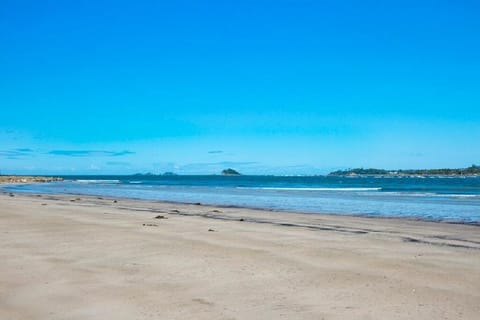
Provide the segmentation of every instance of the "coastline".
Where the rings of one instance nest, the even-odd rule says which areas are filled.
[[[47,193],[40,190],[30,191],[21,191],[11,190],[1,187],[8,186],[13,186],[17,185],[42,183],[43,181],[32,181],[24,183],[4,183],[0,182],[0,193],[9,194],[31,195],[62,196],[93,198],[103,197],[113,199],[146,202],[162,203],[176,205],[202,205],[210,207],[215,207],[229,209],[240,209],[270,212],[276,212],[280,214],[320,215],[325,216],[331,216],[335,217],[339,216],[356,218],[357,217],[367,219],[379,219],[420,222],[427,222],[464,225],[476,226],[480,226],[480,221],[461,220],[451,219],[442,219],[422,217],[392,215],[384,214],[380,215],[364,213],[354,213],[319,211],[306,211],[290,209],[272,208],[244,205],[236,205],[216,203],[204,203],[193,201],[182,201],[158,199],[149,199],[137,197],[116,195],[90,194],[70,192],[58,193]],[[65,181],[63,180],[53,180],[47,182]]]
[[[274,318],[317,319],[356,319],[360,318],[419,319],[443,318],[450,319],[476,319],[480,311],[480,235],[477,226],[405,219],[294,213],[238,208],[79,195],[11,194],[0,193],[1,260],[5,262],[0,266],[0,317],[11,319],[83,319],[87,318],[144,319],[152,317],[192,319]]]
[[[63,181],[64,179],[59,177],[41,176],[31,176],[11,175],[0,175],[0,186],[3,185],[7,184],[32,183],[43,183],[48,182]]]

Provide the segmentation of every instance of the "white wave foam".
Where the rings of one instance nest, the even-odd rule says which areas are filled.
[[[396,192],[393,191],[389,192],[384,192],[383,195],[395,195],[409,197],[434,197],[453,198],[480,198],[480,194],[447,194],[428,192],[406,192],[408,191]]]
[[[89,180],[80,179],[75,181],[80,183],[95,184],[113,184],[120,183],[120,180],[93,180],[95,179]]]
[[[361,187],[341,188],[337,188],[333,187],[333,188],[320,187],[316,188],[310,187],[239,187],[236,189],[255,189],[266,190],[289,191],[354,191],[352,192],[361,191],[378,191],[382,189],[381,187]]]

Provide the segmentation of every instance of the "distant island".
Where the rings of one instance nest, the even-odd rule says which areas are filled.
[[[334,171],[328,174],[330,176],[480,176],[480,166],[476,165],[471,166],[467,168],[450,169],[452,168],[436,169],[426,169],[390,170],[371,168],[366,169],[362,168],[349,169],[345,170],[340,170]]]
[[[131,176],[137,176],[144,177],[149,176],[147,177],[156,176],[176,176],[177,174],[173,172],[165,172],[162,174],[156,174],[149,172],[145,173],[136,173]]]
[[[228,169],[224,169],[221,173],[222,175],[226,175],[231,176],[242,175],[237,171],[233,169],[229,168]]]

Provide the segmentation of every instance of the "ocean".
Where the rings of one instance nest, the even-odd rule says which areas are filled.
[[[129,175],[131,176],[64,176],[65,181],[48,183],[9,185],[2,188],[14,192],[61,194],[77,194],[119,197],[187,203],[197,203],[226,206],[233,206],[308,213],[326,213],[368,216],[397,217],[476,224],[480,224],[480,177],[342,177],[320,176],[193,176],[189,175],[167,176]]]

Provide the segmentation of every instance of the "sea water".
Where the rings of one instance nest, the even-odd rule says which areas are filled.
[[[133,176],[64,176],[65,181],[51,183],[12,185],[2,188],[17,192],[75,194],[120,197],[188,203],[197,203],[227,206],[234,206],[309,213],[324,213],[392,217],[402,217],[465,223],[480,223],[480,177],[359,177],[303,176],[288,177],[272,176],[151,176],[135,175]]]

